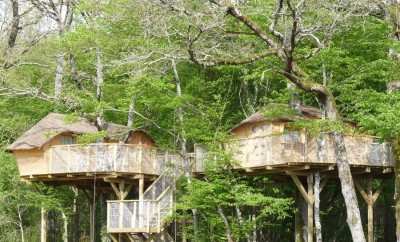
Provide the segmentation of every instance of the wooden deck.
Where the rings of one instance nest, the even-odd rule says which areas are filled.
[[[336,168],[336,164],[333,141],[329,135],[325,134],[318,137],[308,137],[304,134],[299,132],[289,132],[282,134],[268,135],[248,138],[234,139],[225,144],[225,148],[231,155],[235,163],[234,167],[248,173],[280,173],[291,170],[296,171],[317,169],[322,171],[333,172]],[[346,135],[344,139],[347,152],[347,157],[352,168],[357,173],[364,172],[368,173],[379,170],[380,173],[391,173],[395,165],[392,148],[389,144],[378,142],[376,138],[369,136],[354,136]],[[205,150],[200,147],[195,151],[195,168],[196,172],[200,172],[204,171],[204,162],[207,156]]]
[[[81,180],[90,179],[94,176],[101,177],[121,177],[125,179],[137,179],[138,174],[153,179],[160,175],[167,166],[174,165],[182,166],[183,160],[181,156],[136,145],[113,143],[100,143],[98,144],[76,145],[55,145],[46,150],[42,158],[29,165],[19,165],[21,177],[28,180],[53,181]],[[329,173],[334,173],[336,165],[333,140],[327,135],[322,135],[318,137],[310,137],[298,132],[291,132],[282,134],[270,135],[239,139],[233,139],[224,145],[226,150],[231,154],[235,164],[235,168],[244,172],[257,174],[280,173],[287,171],[297,171],[318,170]],[[392,173],[395,163],[390,144],[384,143],[379,143],[375,138],[367,136],[344,136],[349,163],[355,173],[378,173],[383,174]],[[204,173],[205,165],[208,155],[207,150],[196,145],[195,152],[188,155],[192,163],[192,171],[196,174]]]
[[[94,176],[101,177],[122,177],[134,179],[138,175],[143,175],[151,177],[157,177],[168,165],[181,163],[182,159],[179,155],[166,152],[162,152],[138,145],[111,143],[101,143],[97,144],[77,145],[56,145],[51,147],[45,151],[42,159],[38,159],[33,163],[28,165],[24,164],[19,164],[19,168],[21,177],[28,180],[79,180],[90,179]]]

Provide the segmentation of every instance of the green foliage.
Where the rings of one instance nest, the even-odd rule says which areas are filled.
[[[209,241],[209,235],[215,240],[224,240],[225,234],[225,228],[222,218],[218,212],[218,207],[223,210],[228,220],[234,236],[238,240],[245,239],[252,231],[255,225],[261,230],[266,229],[270,229],[286,220],[291,219],[291,214],[293,211],[293,200],[290,198],[278,198],[282,191],[271,189],[266,185],[270,180],[259,177],[246,177],[232,170],[234,163],[229,156],[221,151],[212,153],[212,159],[209,159],[205,178],[199,179],[192,179],[190,183],[183,179],[178,189],[179,195],[177,207],[177,219],[182,220],[187,219],[191,210],[195,209],[199,217],[199,226],[200,232],[197,238],[198,241]],[[194,236],[190,226],[185,230],[190,237]]]
[[[322,120],[297,120],[289,124],[289,127],[295,129],[305,129],[307,133],[314,137],[320,134],[321,133],[329,133],[333,132],[344,133],[349,133],[355,131],[347,125],[340,121]]]
[[[102,140],[107,136],[107,132],[105,131],[97,131],[99,132],[92,133],[88,133],[77,136],[77,143],[80,144],[84,145],[88,144],[95,143]]]
[[[261,112],[264,117],[268,119],[283,118],[295,118],[296,114],[296,111],[286,104],[270,104],[262,108]]]

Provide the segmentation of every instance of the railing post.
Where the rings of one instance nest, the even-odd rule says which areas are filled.
[[[147,213],[146,217],[147,227],[148,233],[150,233],[150,207],[151,201],[149,201],[147,207]]]
[[[87,147],[86,145],[86,150],[87,164],[88,162],[87,167],[87,172],[90,172],[91,166],[92,168],[90,153],[90,145],[88,145]]]
[[[111,225],[110,220],[110,203],[108,202],[106,202],[107,206],[106,205],[107,209],[106,208],[107,216],[107,221],[106,223],[107,229],[108,232],[110,228],[110,223]]]
[[[117,164],[118,149],[118,144],[115,144],[114,146],[114,150],[112,162],[113,162],[112,167],[113,165],[113,171],[117,172],[117,166],[116,162]]]
[[[161,212],[160,203],[161,202],[157,201],[158,215],[157,214],[158,218],[158,231],[160,234],[161,230]]]
[[[119,226],[118,226],[121,230],[123,227],[123,204],[122,199],[119,204],[119,211],[120,209],[119,216],[119,224],[118,222]]]
[[[136,223],[136,218],[137,214],[136,212],[138,203],[137,205],[137,202],[133,202],[133,211],[131,223],[131,227],[134,228]]]

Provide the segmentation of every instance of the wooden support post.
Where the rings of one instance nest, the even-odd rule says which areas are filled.
[[[313,242],[314,228],[313,218],[314,204],[313,181],[313,174],[309,174],[307,177],[307,192],[306,190],[301,182],[298,177],[289,171],[285,172],[290,176],[299,190],[304,199],[307,203],[307,242]]]
[[[144,210],[144,176],[142,175],[139,179],[139,208],[138,213],[139,211],[139,217],[138,215],[139,222],[138,220],[139,227],[144,227],[144,218],[145,214],[143,210]]]
[[[356,188],[357,188],[367,205],[368,209],[368,242],[374,242],[374,236],[373,221],[374,223],[373,214],[373,207],[380,194],[381,190],[381,188],[378,189],[375,193],[373,192],[372,183],[372,177],[367,178],[367,192],[362,188],[361,184],[357,181],[355,181]]]
[[[143,200],[144,198],[144,176],[142,175],[139,179],[139,200]]]
[[[118,200],[120,200],[121,195],[119,190],[116,184],[112,182],[110,182],[110,184],[116,195]]]
[[[373,207],[374,201],[372,201],[373,192],[372,189],[372,180],[370,177],[368,180],[367,188],[368,194],[367,194],[369,199],[367,204],[368,208],[367,217],[368,215],[368,242],[374,242],[374,237],[373,220]]]
[[[40,241],[42,242],[46,242],[47,240],[47,212],[42,206],[41,211],[41,239]]]

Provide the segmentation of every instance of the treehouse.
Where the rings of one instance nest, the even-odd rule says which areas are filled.
[[[320,121],[322,115],[318,109],[300,105],[294,110],[282,105],[265,109],[252,115],[231,129],[231,139],[223,145],[235,161],[234,168],[242,170],[246,174],[274,174],[281,178],[286,176],[292,179],[299,193],[297,205],[301,215],[296,214],[296,241],[313,241],[314,231],[314,209],[319,208],[320,194],[328,179],[336,183],[338,175],[336,156],[336,145],[331,134],[318,131],[313,134],[312,129],[309,125],[315,123],[325,124]],[[360,193],[368,208],[368,241],[373,242],[373,206],[380,193],[380,188],[373,192],[372,187],[373,179],[389,177],[393,175],[395,164],[393,152],[390,145],[374,137],[355,133],[355,124],[346,123],[343,138],[347,158],[356,188]],[[197,158],[204,157],[204,152],[199,148]],[[352,177],[346,177],[347,182]],[[362,185],[366,182],[366,188]],[[318,206],[314,204],[318,200]]]
[[[50,113],[7,148],[15,155],[21,178],[32,182],[39,181],[52,185],[66,184],[95,191],[102,189],[109,194],[107,202],[107,231],[114,242],[121,241],[122,235],[133,241],[140,239],[144,241],[173,241],[167,231],[169,223],[168,217],[173,209],[173,196],[176,177],[182,174],[183,158],[179,155],[159,150],[154,141],[145,131],[111,123],[106,124],[104,135],[98,137],[98,128],[87,119],[81,118],[70,120],[63,114]],[[286,106],[255,113],[231,129],[231,138],[222,146],[231,154],[234,161],[234,168],[241,171],[243,175],[266,174],[291,177],[308,207],[304,230],[309,235],[303,241],[312,241],[313,231],[313,204],[317,195],[313,193],[313,175],[317,172],[330,179],[337,177],[335,145],[329,133],[319,133],[312,135],[306,128],[293,125],[300,121],[313,121],[321,119],[321,112],[317,109],[300,105],[294,112]],[[395,163],[390,145],[379,140],[374,137],[347,132],[344,136],[344,140],[347,156],[353,175],[369,178],[391,176]],[[205,161],[208,156],[206,149],[200,145],[195,145],[195,152],[187,156],[192,165],[193,175],[200,175],[204,173]],[[357,187],[370,208],[379,193],[365,192],[361,185],[355,180]],[[86,137],[97,137],[95,142],[84,141]],[[370,225],[367,230],[371,233]],[[368,219],[369,225],[373,223]],[[94,230],[93,223],[90,228]]]
[[[319,110],[311,107],[299,106],[295,113],[289,114],[290,110],[286,111],[287,106],[277,107],[281,110],[272,111],[267,109],[262,112],[258,112],[252,115],[235,126],[231,130],[231,139],[223,145],[227,151],[231,153],[232,157],[236,162],[235,164],[236,168],[245,170],[246,172],[257,173],[284,173],[288,171],[296,171],[298,172],[316,169],[326,172],[334,172],[336,164],[334,143],[332,137],[327,133],[310,134],[305,128],[296,127],[295,122],[299,120],[303,122],[314,121],[321,119],[321,114]],[[390,145],[381,141],[375,137],[352,133],[344,135],[344,141],[347,153],[347,157],[352,169],[355,174],[369,173],[382,174],[380,175],[391,173],[394,167],[394,160]],[[199,160],[204,154],[200,149],[196,156]],[[355,124],[347,124],[351,127]]]
[[[30,180],[54,181],[83,179],[90,176],[95,173],[99,176],[114,174],[141,174],[151,176],[157,176],[162,169],[161,165],[165,162],[157,162],[161,159],[164,160],[165,156],[157,152],[154,140],[144,130],[132,130],[124,126],[111,123],[106,124],[105,135],[97,140],[96,143],[77,144],[77,142],[82,135],[89,135],[98,132],[96,126],[85,119],[81,118],[69,122],[66,116],[54,113],[50,113],[7,148],[16,156],[19,171],[22,178]]]
[[[176,174],[178,169],[170,168],[172,163],[176,165],[181,164],[182,160],[179,155],[158,150],[154,141],[144,130],[132,129],[118,124],[106,123],[104,132],[99,134],[97,127],[87,119],[81,118],[70,120],[64,114],[50,113],[9,146],[8,150],[13,153],[16,158],[19,171],[22,179],[33,182],[38,181],[51,185],[71,185],[83,189],[90,189],[97,192],[106,192],[108,198],[115,199],[107,201],[107,229],[113,241],[118,241],[121,234],[133,238],[138,235],[142,238],[150,238],[151,233],[163,241],[171,241],[169,234],[164,231],[165,218],[172,212],[172,174]],[[95,226],[91,224],[91,236]],[[94,206],[91,202],[88,206]]]

